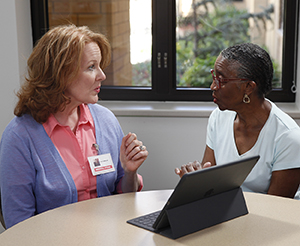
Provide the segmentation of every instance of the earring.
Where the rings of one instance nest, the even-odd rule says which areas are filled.
[[[250,99],[248,95],[246,93],[243,98],[243,102],[247,104],[251,103],[250,102]]]

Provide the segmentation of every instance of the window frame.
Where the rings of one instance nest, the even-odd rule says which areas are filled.
[[[208,88],[176,88],[176,0],[152,0],[152,73],[152,87],[130,87],[108,86],[102,86],[99,95],[99,100],[121,100],[144,101],[212,101],[211,90]],[[282,68],[282,88],[278,89],[273,89],[266,97],[275,102],[295,102],[295,94],[292,90],[292,86],[296,86],[297,50],[299,15],[299,4],[297,0],[284,0],[284,15]],[[48,0],[30,0],[31,5],[33,44],[45,33],[49,30],[48,11]],[[161,62],[163,62],[163,57],[166,52],[167,55],[167,69],[163,65],[158,69],[158,53],[161,53]]]
[[[40,39],[49,29],[48,14],[48,1],[46,0],[30,0],[31,18],[32,33],[33,41],[33,46],[35,45],[36,41]]]

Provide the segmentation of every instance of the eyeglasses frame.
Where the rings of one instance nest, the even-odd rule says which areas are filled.
[[[221,84],[227,83],[227,82],[239,80],[240,81],[249,81],[249,79],[241,78],[217,78],[214,74],[214,69],[211,69],[212,78],[213,80],[216,84],[218,89],[222,88],[221,87]]]

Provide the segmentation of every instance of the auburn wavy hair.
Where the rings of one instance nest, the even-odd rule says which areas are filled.
[[[25,80],[17,94],[18,102],[14,110],[15,116],[21,116],[25,114],[31,115],[37,122],[42,123],[46,122],[51,113],[55,113],[64,110],[70,99],[64,95],[64,91],[72,82],[78,74],[80,67],[83,50],[86,44],[92,42],[97,43],[100,49],[102,57],[100,65],[101,69],[105,68],[109,65],[111,57],[111,47],[106,37],[102,34],[93,32],[87,26],[77,27],[72,24],[70,25],[58,26],[51,29],[37,42],[27,62],[28,75],[25,78]]]

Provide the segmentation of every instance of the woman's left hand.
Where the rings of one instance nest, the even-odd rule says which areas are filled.
[[[137,170],[142,164],[146,159],[148,155],[148,152],[142,142],[138,140],[136,134],[132,133],[128,133],[125,137],[124,135],[122,142],[120,150],[120,160],[125,173],[133,173],[137,172]]]

